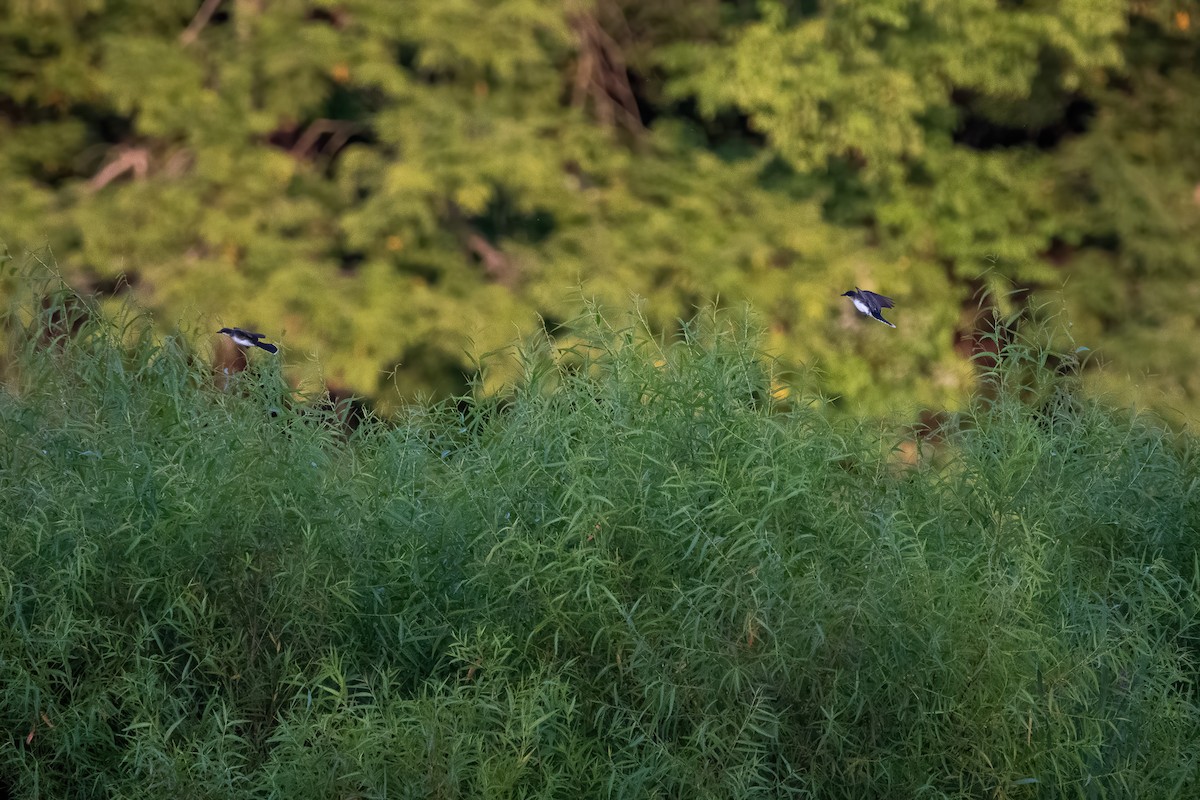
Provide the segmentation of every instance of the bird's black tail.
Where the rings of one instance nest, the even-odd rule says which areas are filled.
[[[896,325],[885,319],[878,310],[871,311],[871,316],[875,319],[893,328],[896,328]]]
[[[278,349],[275,345],[269,343],[259,342],[254,342],[255,346],[265,350],[270,353],[273,354],[277,353]]]

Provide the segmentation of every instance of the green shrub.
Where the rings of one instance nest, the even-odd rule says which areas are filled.
[[[544,337],[522,349],[523,379],[502,397],[478,394],[345,431],[333,414],[287,388],[276,361],[263,355],[225,385],[177,334],[157,339],[137,314],[105,315],[60,287],[48,286],[6,316],[14,344],[0,401],[0,793],[22,798],[709,797],[1195,797],[1200,728],[1195,681],[1199,592],[1197,460],[1192,440],[1093,401],[1028,341],[1005,343],[981,395],[913,465],[898,457],[900,430],[830,414],[798,384],[784,400],[771,365],[756,354],[752,328],[719,315],[700,318],[669,344],[599,318],[571,343]]]

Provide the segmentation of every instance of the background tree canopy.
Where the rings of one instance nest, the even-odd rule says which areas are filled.
[[[1064,311],[1074,339],[1100,352],[1105,388],[1180,416],[1200,414],[1196,304],[1200,301],[1200,53],[1200,3],[1187,0],[440,0],[8,0],[0,10],[0,239],[14,252],[46,246],[74,284],[110,295],[128,288],[162,323],[245,324],[284,342],[296,380],[315,379],[372,396],[384,409],[402,396],[458,392],[476,354],[504,346],[520,331],[572,318],[586,296],[623,307],[639,296],[650,323],[666,331],[706,302],[753,307],[768,332],[766,345],[788,362],[815,367],[823,390],[866,412],[902,401],[937,408],[955,405],[972,379],[969,358],[979,347],[979,290],[1013,306]],[[856,284],[897,297],[896,332],[860,319],[837,294]]]

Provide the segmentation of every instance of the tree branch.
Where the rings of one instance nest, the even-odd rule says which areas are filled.
[[[333,155],[345,145],[348,140],[358,129],[358,125],[352,122],[328,119],[318,119],[311,123],[290,150],[290,154],[297,159],[304,158],[312,153]],[[323,146],[316,146],[321,137],[328,134],[330,137]]]
[[[466,239],[466,244],[469,250],[480,258],[486,273],[492,278],[502,285],[510,287],[515,283],[517,272],[511,258],[487,241],[487,239],[477,232],[470,232]]]
[[[88,183],[89,193],[98,191],[126,172],[133,171],[135,178],[144,178],[149,168],[149,153],[146,148],[135,147],[121,150],[119,155],[103,167]]]
[[[204,0],[200,8],[185,30],[179,36],[180,43],[185,47],[193,43],[211,19],[222,0]]]
[[[597,115],[601,122],[607,125],[618,123],[631,133],[638,134],[644,130],[635,94],[631,85],[621,44],[607,32],[595,17],[587,12],[571,16],[570,23],[579,42],[579,60],[576,66],[572,104],[578,107],[582,105],[587,97],[591,98]]]

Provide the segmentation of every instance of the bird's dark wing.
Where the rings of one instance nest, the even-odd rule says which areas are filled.
[[[241,330],[240,333],[245,336],[249,338],[255,339],[259,339],[264,338],[265,334]]]
[[[872,299],[880,308],[894,308],[894,303],[892,299],[870,291],[865,290],[861,290],[861,294],[865,295]]]

